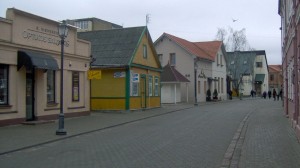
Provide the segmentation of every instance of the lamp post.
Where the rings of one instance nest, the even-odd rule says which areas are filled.
[[[196,62],[197,60],[195,57],[194,62],[194,83],[195,87],[194,91],[195,97],[195,101],[194,106],[198,106],[197,97],[197,70],[198,66]]]
[[[66,135],[67,133],[65,129],[64,128],[64,120],[63,103],[63,78],[64,60],[64,46],[65,38],[66,38],[68,34],[68,30],[66,21],[63,21],[63,22],[59,24],[58,29],[58,33],[61,39],[61,62],[60,79],[60,105],[59,122],[59,127],[57,131],[56,130],[56,135]]]

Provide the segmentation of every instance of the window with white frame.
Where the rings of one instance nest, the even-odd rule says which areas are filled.
[[[55,71],[53,70],[47,70],[47,103],[55,103]]]
[[[131,79],[130,92],[130,96],[139,96],[139,79],[140,75],[137,73],[135,73],[131,72]]]
[[[147,86],[149,86],[148,91],[149,96],[153,96],[153,77],[151,76],[149,76],[149,80],[148,81],[149,85]]]
[[[144,44],[143,47],[143,58],[147,59],[147,45]]]
[[[170,64],[171,66],[175,66],[176,64],[176,54],[174,53],[170,53]]]
[[[72,101],[79,101],[80,96],[79,92],[80,94],[80,86],[79,88],[80,84],[79,86],[80,82],[80,78],[79,73],[78,71],[73,71],[72,74]]]
[[[157,77],[155,77],[154,86],[154,96],[159,96],[159,78]]]
[[[3,105],[8,105],[8,72],[9,66],[4,64],[0,64],[0,104]]]
[[[75,24],[75,26],[80,28],[81,29],[88,29],[88,22],[90,21],[77,21],[73,24]]]
[[[220,58],[220,63],[222,67],[223,65],[223,55],[221,53]]]
[[[258,68],[262,68],[263,67],[262,62],[256,62],[256,67]]]

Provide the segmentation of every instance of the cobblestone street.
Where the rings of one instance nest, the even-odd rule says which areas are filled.
[[[212,168],[229,167],[255,168],[260,167],[276,167],[295,168],[300,166],[300,148],[294,132],[290,125],[288,120],[283,114],[281,101],[276,101],[258,98],[252,99],[248,98],[241,100],[223,101],[215,103],[203,103],[196,107],[184,104],[163,106],[162,108],[128,113],[94,113],[90,116],[70,119],[65,122],[68,135],[64,137],[54,135],[57,123],[29,126],[23,125],[4,127],[0,128],[1,138],[0,159],[1,167],[5,168],[22,167],[65,167],[111,167],[117,168],[164,167]]]

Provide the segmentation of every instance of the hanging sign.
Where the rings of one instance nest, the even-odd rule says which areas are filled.
[[[89,70],[88,73],[88,79],[101,79],[101,70]]]

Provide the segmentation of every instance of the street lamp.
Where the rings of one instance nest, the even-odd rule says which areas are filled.
[[[196,62],[197,60],[198,59],[194,58],[194,83],[195,87],[194,91],[195,97],[195,101],[194,106],[198,106],[197,97],[197,70],[198,66]]]
[[[59,127],[57,131],[56,130],[56,135],[66,135],[67,133],[65,129],[64,128],[64,120],[63,103],[63,78],[64,60],[64,46],[65,38],[66,38],[68,34],[68,30],[66,21],[63,21],[63,22],[59,24],[58,29],[58,33],[61,39],[61,62],[60,79],[60,105],[59,122]]]

